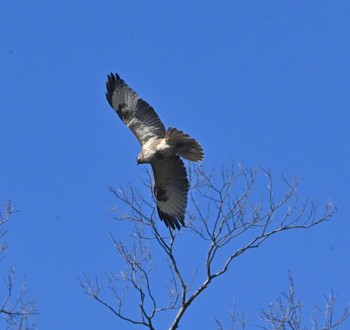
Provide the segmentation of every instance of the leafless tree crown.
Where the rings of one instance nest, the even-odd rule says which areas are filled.
[[[349,307],[345,308],[341,314],[337,315],[335,308],[336,302],[336,296],[333,291],[329,295],[325,295],[325,307],[320,307],[319,305],[315,305],[314,312],[311,318],[305,319],[303,315],[303,308],[304,302],[297,297],[293,278],[291,274],[289,274],[289,278],[290,286],[288,291],[283,291],[279,297],[273,302],[272,302],[267,310],[262,310],[261,315],[262,322],[268,326],[260,326],[258,327],[265,330],[272,329],[291,330],[295,329],[330,330],[340,329],[344,324],[344,322],[350,317],[350,311]]]
[[[26,299],[26,286],[22,285],[19,289],[15,286],[15,267],[11,267],[4,279],[4,285],[1,289],[1,292],[5,292],[4,296],[0,296],[0,319],[2,322],[3,326],[0,326],[3,329],[11,329],[24,330],[37,329],[33,318],[37,313],[35,301]],[[4,258],[4,253],[8,245],[2,241],[6,233],[5,228],[6,223],[9,221],[11,215],[15,212],[10,202],[8,200],[4,214],[0,212],[0,237],[1,241],[0,246],[0,257]]]
[[[87,293],[106,307],[119,318],[136,325],[141,325],[149,329],[156,329],[157,315],[168,312],[170,321],[169,329],[177,329],[182,318],[196,298],[205,291],[209,284],[227,272],[232,262],[238,257],[250,249],[257,248],[268,238],[285,231],[311,228],[330,219],[336,211],[335,205],[330,201],[321,208],[316,208],[316,203],[306,198],[301,200],[297,193],[297,183],[295,179],[290,182],[282,178],[277,185],[270,172],[262,169],[249,169],[232,164],[228,167],[223,167],[217,176],[214,171],[207,171],[201,166],[189,165],[189,177],[191,185],[186,227],[179,231],[167,230],[156,216],[154,199],[151,198],[153,185],[151,172],[147,172],[141,190],[130,184],[124,187],[109,188],[116,198],[118,207],[113,210],[113,217],[120,222],[119,226],[130,225],[132,234],[127,239],[111,233],[112,241],[125,266],[124,270],[108,275],[108,287],[113,295],[107,295],[98,279],[92,280],[87,276],[81,280],[81,284]],[[126,304],[135,304],[136,300],[138,308],[131,312]],[[166,258],[169,268],[157,266],[157,261],[163,265]],[[163,290],[158,289],[161,287],[160,279],[164,279]],[[191,254],[186,252],[191,246]]]

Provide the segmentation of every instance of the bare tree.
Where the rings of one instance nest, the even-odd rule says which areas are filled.
[[[253,327],[265,330],[277,329],[282,330],[304,330],[308,329],[317,330],[333,330],[341,328],[350,315],[350,309],[348,305],[339,315],[335,312],[336,296],[333,291],[328,295],[324,295],[325,303],[323,308],[318,305],[314,305],[314,311],[310,317],[305,317],[304,312],[304,306],[307,304],[299,298],[296,292],[294,280],[292,275],[289,271],[289,289],[286,291],[282,291],[280,295],[269,305],[268,309],[262,309],[260,313],[261,325],[256,323]],[[216,319],[217,330],[222,330],[226,329],[235,330],[240,329],[245,330],[246,324],[243,314],[239,314],[236,310],[235,304],[230,313],[228,325],[224,327],[222,322]]]
[[[120,226],[131,225],[132,236],[126,241],[111,233],[111,238],[118,253],[125,265],[124,270],[108,275],[108,286],[112,294],[107,296],[99,279],[92,280],[86,275],[80,283],[88,294],[106,307],[119,318],[136,325],[141,325],[149,329],[156,329],[157,314],[167,312],[173,317],[168,329],[177,329],[182,318],[196,298],[206,290],[209,284],[227,272],[233,260],[249,250],[258,247],[268,238],[288,230],[297,229],[309,229],[330,219],[336,211],[336,207],[330,200],[320,209],[316,207],[316,203],[306,198],[300,201],[297,191],[297,184],[295,178],[290,182],[284,179],[276,187],[270,171],[259,169],[246,169],[242,166],[223,167],[218,176],[200,166],[189,165],[189,177],[191,186],[187,216],[187,226],[179,231],[167,230],[155,214],[155,202],[152,198],[153,185],[151,173],[147,172],[143,184],[151,193],[139,189],[132,185],[110,189],[118,201],[118,208],[113,209],[115,219],[120,221]],[[139,307],[131,313],[126,312],[125,306],[134,303],[136,298]],[[165,257],[168,263],[168,269],[157,268],[157,261],[161,261]],[[164,278],[167,294],[159,290],[159,278]],[[192,248],[185,257],[178,252],[186,246]],[[185,262],[192,256],[196,256],[188,266]]]
[[[297,298],[293,277],[289,274],[290,287],[288,291],[283,291],[279,297],[271,304],[267,310],[262,310],[261,315],[262,321],[269,326],[260,326],[259,328],[266,330],[269,329],[279,329],[283,330],[292,329],[301,329],[324,330],[339,329],[350,316],[350,311],[349,307],[345,308],[341,314],[337,316],[335,311],[336,297],[333,291],[325,297],[325,307],[315,306],[314,314],[311,318],[306,320],[311,323],[309,326],[305,325],[305,319],[303,316],[303,301]]]
[[[4,279],[4,284],[5,290],[1,290],[1,292],[6,292],[4,296],[0,298],[0,319],[4,322],[4,327],[0,327],[3,329],[14,329],[23,330],[36,329],[35,323],[33,321],[33,317],[37,314],[36,305],[34,301],[26,299],[26,286],[22,285],[18,290],[15,286],[15,267],[11,267]],[[6,206],[5,212],[2,214],[0,211],[0,238],[3,239],[6,233],[5,228],[6,223],[10,220],[10,216],[15,212],[9,200]],[[6,242],[1,241],[0,246],[0,259],[4,258],[4,253],[8,246]]]

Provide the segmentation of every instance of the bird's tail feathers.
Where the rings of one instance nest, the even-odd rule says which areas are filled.
[[[204,155],[203,149],[197,141],[193,139],[187,134],[174,128],[169,127],[165,135],[165,140],[171,145],[175,148],[176,154],[188,160],[196,162],[202,160]]]

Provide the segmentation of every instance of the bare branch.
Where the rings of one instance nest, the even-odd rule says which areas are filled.
[[[10,217],[15,211],[12,205],[10,200],[8,200],[6,204],[6,206],[4,214],[3,215],[0,210],[0,214],[0,238],[4,237],[6,233],[4,224],[5,225],[7,223]],[[8,247],[7,243],[5,242],[1,242],[0,245],[0,261],[3,257],[3,254],[4,252]]]
[[[312,318],[312,329],[314,330],[323,329],[321,330],[341,329],[344,323],[350,316],[350,306],[347,306],[339,316],[336,316],[335,306],[337,298],[333,291],[328,295],[324,296],[325,300],[325,306],[323,309],[316,305],[315,308],[315,314]],[[316,313],[322,315],[319,317],[323,318],[322,325],[323,326],[319,326],[319,321],[317,320]]]
[[[15,269],[13,266],[9,271],[5,282],[7,289],[7,293],[2,302],[0,308],[0,317],[4,320],[6,324],[8,329],[36,329],[36,325],[32,321],[32,317],[37,314],[36,305],[34,301],[25,301],[26,287],[22,286],[18,293],[14,288],[14,281]]]
[[[259,326],[260,329],[309,329],[310,327],[304,325],[304,319],[302,313],[304,304],[297,296],[295,292],[295,287],[293,278],[291,274],[289,274],[289,278],[290,286],[289,291],[282,292],[280,297],[279,297],[272,303],[270,305],[268,310],[262,310],[261,314],[261,318],[263,322],[268,324],[268,327],[263,326]],[[333,292],[328,296],[325,296],[326,304],[324,309],[317,306],[315,308],[316,312],[323,318],[322,325],[319,327],[319,321],[315,314],[312,317],[312,325],[311,329],[316,330],[324,330],[339,329],[350,316],[350,311],[348,306],[339,317],[335,317],[335,308],[336,298]]]
[[[238,329],[238,327],[243,330],[246,328],[246,323],[243,314],[239,315],[236,310],[236,305],[234,302],[232,309],[229,314],[230,323],[229,324],[227,327],[224,327],[221,322],[217,319],[215,319],[216,325],[217,325],[217,329],[220,330],[228,329],[233,330]]]
[[[23,330],[36,329],[35,321],[34,323],[33,316],[37,314],[36,303],[32,300],[26,300],[26,287],[24,284],[17,290],[14,285],[15,279],[15,267],[11,267],[4,280],[5,284],[5,288],[4,292],[6,292],[5,296],[0,298],[0,319],[3,320],[6,325],[6,329],[19,329]],[[0,238],[4,237],[6,233],[4,226],[9,220],[11,215],[16,212],[10,201],[8,201],[3,215],[0,211]],[[4,252],[8,246],[5,241],[0,244],[0,259],[2,258]]]
[[[169,329],[177,329],[182,318],[194,300],[217,278],[227,272],[233,260],[251,249],[258,247],[269,238],[277,234],[294,229],[309,229],[330,219],[336,211],[336,206],[330,201],[320,211],[315,202],[306,198],[302,201],[297,193],[297,183],[295,179],[289,181],[284,178],[278,181],[273,178],[270,171],[256,168],[246,169],[242,166],[236,166],[232,163],[227,168],[223,167],[217,176],[214,171],[207,171],[201,166],[189,165],[188,171],[191,187],[187,217],[187,227],[177,231],[168,230],[156,217],[152,176],[150,171],[146,171],[146,178],[143,182],[146,192],[131,185],[110,190],[116,197],[118,208],[113,210],[114,218],[119,221],[121,226],[130,225],[132,234],[128,244],[110,235],[114,245],[126,268],[117,275],[110,275],[108,281],[115,301],[108,302],[102,298],[100,287],[85,278],[83,286],[87,293],[108,308],[120,318],[131,323],[153,329],[157,314],[161,312],[175,313]],[[177,252],[180,247],[200,248],[201,257],[191,260],[192,271],[183,266],[184,261],[197,253],[181,256]],[[125,315],[122,308],[131,296],[139,302],[138,315]],[[291,307],[292,314],[288,314],[288,321],[292,326],[301,320],[298,311],[298,302]],[[168,267],[154,267],[153,263],[155,259],[161,262],[165,257]],[[168,295],[166,300],[160,289],[163,285]],[[291,298],[290,302],[294,302],[294,294],[291,290],[287,296]],[[159,283],[159,279],[164,279],[164,283]],[[216,324],[220,328],[221,324],[218,320]],[[240,324],[245,327],[244,319]],[[151,276],[156,271],[158,276]]]

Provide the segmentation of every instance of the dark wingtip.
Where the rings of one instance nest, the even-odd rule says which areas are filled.
[[[165,224],[169,229],[169,227],[174,230],[177,228],[179,231],[181,227],[181,225],[185,228],[184,217],[183,215],[177,216],[172,216],[163,212],[158,208],[157,207],[159,217]]]
[[[107,100],[111,107],[112,107],[112,98],[116,83],[116,78],[114,74],[112,73],[111,73],[107,76],[106,89],[107,89],[106,96]]]
[[[106,96],[107,100],[111,107],[113,107],[112,102],[113,95],[114,91],[119,84],[123,84],[124,82],[117,73],[113,74],[114,73],[111,73],[107,75],[106,90],[107,88]]]

